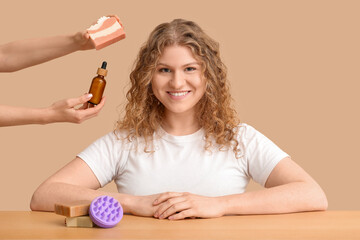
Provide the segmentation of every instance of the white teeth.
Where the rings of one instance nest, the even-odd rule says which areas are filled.
[[[187,94],[189,92],[169,92],[170,95],[175,96],[183,96]]]

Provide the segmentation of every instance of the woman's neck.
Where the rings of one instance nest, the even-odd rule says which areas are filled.
[[[162,128],[168,133],[172,135],[178,136],[187,135],[194,133],[200,129],[201,127],[197,119],[196,118],[195,114],[188,114],[180,113],[182,114],[170,113],[165,113],[165,116],[162,124]]]

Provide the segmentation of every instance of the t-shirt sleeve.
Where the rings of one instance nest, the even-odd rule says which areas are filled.
[[[116,176],[123,163],[124,159],[122,159],[120,151],[121,147],[121,141],[117,139],[116,135],[112,132],[98,139],[89,146],[83,151],[77,155],[80,158],[86,162],[93,172],[97,178],[102,187],[111,182]]]
[[[256,182],[263,186],[264,186],[270,174],[276,165],[284,158],[290,156],[282,150],[273,142],[261,133],[254,128],[248,125],[244,124],[243,135],[243,140],[245,147],[245,156],[247,163],[249,176]]]

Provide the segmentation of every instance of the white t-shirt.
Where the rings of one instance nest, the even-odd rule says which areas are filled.
[[[237,138],[241,145],[241,158],[236,158],[232,148],[225,150],[220,150],[213,148],[209,151],[204,149],[205,144],[203,128],[191,135],[179,136],[174,136],[167,133],[161,128],[157,132],[161,137],[154,139],[154,152],[144,152],[144,144],[143,139],[130,141],[120,139],[112,132],[97,140],[77,156],[85,161],[92,170],[99,181],[102,187],[114,180],[119,192],[134,195],[148,195],[171,191],[176,192],[188,192],[205,196],[219,196],[242,193],[244,192],[250,178],[264,186],[269,175],[278,162],[288,155],[271,141],[255,129],[247,124],[240,124]],[[118,133],[124,137],[124,133]]]

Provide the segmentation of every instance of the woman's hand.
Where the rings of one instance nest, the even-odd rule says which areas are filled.
[[[94,43],[91,40],[89,35],[86,30],[85,31],[79,32],[78,32],[73,36],[74,40],[74,41],[77,45],[79,50],[85,50],[94,49],[95,47]]]
[[[151,217],[155,215],[154,214],[158,207],[153,205],[154,200],[158,198],[160,194],[154,194],[156,195],[138,196],[132,196],[132,199],[130,200],[129,207],[129,212],[134,215],[147,217]]]
[[[90,94],[86,94],[77,98],[61,100],[51,105],[47,110],[48,114],[47,123],[58,122],[83,123],[82,122],[93,117],[97,116],[100,111],[105,103],[105,96],[98,105],[88,108],[88,103],[87,101],[91,99],[92,95]],[[79,108],[74,108],[79,105],[83,105]]]
[[[224,215],[223,204],[219,197],[207,197],[188,193],[169,192],[161,194],[157,197],[152,205],[158,208],[155,212],[154,217],[161,219],[167,218],[171,220],[176,220],[188,218],[194,218],[198,217],[203,218],[209,218],[220,217]]]

